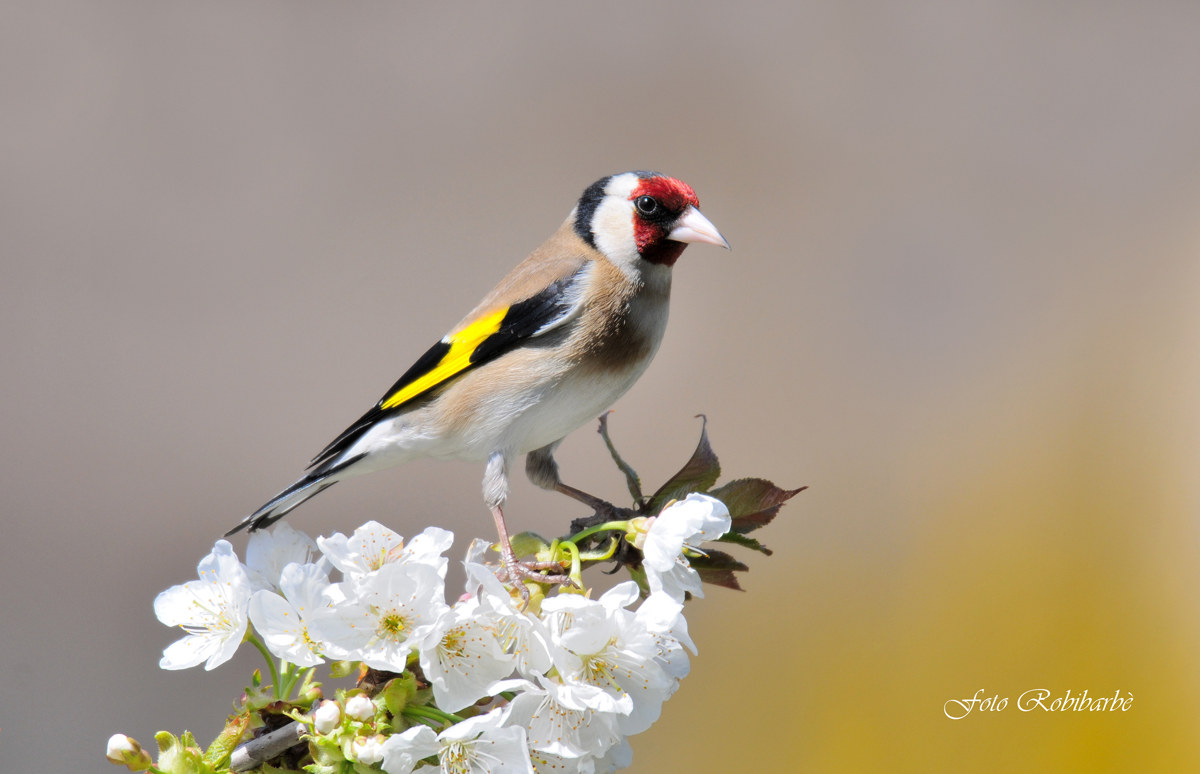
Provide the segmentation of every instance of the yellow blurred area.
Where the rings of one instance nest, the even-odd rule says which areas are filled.
[[[692,246],[676,265],[670,329],[654,365],[615,409],[612,438],[649,485],[665,479],[691,452],[702,412],[727,477],[764,476],[785,487],[808,485],[760,535],[774,556],[749,556],[744,595],[716,588],[688,608],[699,657],[657,726],[633,740],[636,772],[1180,772],[1200,770],[1200,527],[1200,217],[1200,6],[1184,4],[915,3],[483,5],[268,3],[149,4],[119,1],[15,4],[0,11],[0,395],[0,509],[6,534],[0,550],[0,772],[103,770],[104,739],[120,730],[148,744],[159,728],[211,739],[260,659],[247,651],[215,671],[161,672],[156,660],[175,635],[153,618],[154,594],[189,579],[214,540],[297,475],[306,460],[367,407],[515,263],[559,225],[586,184],[613,171],[655,167],[689,182],[734,251]],[[425,461],[343,484],[288,517],[314,536],[379,519],[409,536],[430,523],[456,530],[459,550],[492,527],[480,500],[478,466]],[[565,441],[558,457],[567,482],[616,500],[624,486],[588,427]],[[514,528],[562,533],[575,507],[518,480],[507,511]],[[1017,697],[1029,690],[1134,698],[1125,712],[1020,712]],[[1008,704],[952,721],[944,708],[982,692]]]
[[[908,522],[896,540],[858,552],[832,555],[821,546],[805,544],[803,561],[779,555],[750,574],[753,604],[725,607],[726,599],[707,599],[692,632],[705,647],[692,680],[662,725],[687,747],[686,762],[698,770],[927,771],[1189,771],[1198,761],[1195,591],[1197,587],[1195,451],[1199,414],[1192,399],[1197,380],[1194,268],[1182,272],[1178,288],[1162,288],[1157,303],[1082,335],[1077,357],[1016,377],[998,363],[986,379],[957,388],[974,398],[941,411],[909,438],[880,440],[893,451],[894,500],[872,502],[872,495],[809,490],[788,507],[781,520],[838,519],[831,503],[869,508],[874,520]],[[748,682],[755,686],[748,702],[729,707],[753,748],[685,742],[696,727],[712,724],[709,697],[734,695]],[[1070,696],[1133,698],[1125,712],[1019,710],[1020,697],[1036,688],[1050,691],[1043,705]],[[1006,699],[1004,709],[963,714],[962,706],[945,706],[945,700]],[[653,747],[650,770],[671,765],[678,747]],[[764,680],[753,675],[766,662],[779,672]],[[811,528],[791,524],[792,534],[803,540]],[[1027,355],[1036,359],[1039,343],[1030,341]]]

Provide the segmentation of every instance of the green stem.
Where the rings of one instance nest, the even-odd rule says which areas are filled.
[[[291,696],[297,684],[301,679],[315,670],[315,667],[303,668],[298,665],[282,660],[280,665],[286,667],[283,675],[284,689],[280,698],[287,699]]]
[[[286,700],[290,696],[296,680],[299,671],[296,666],[281,658],[279,664],[281,679],[281,688],[277,697]]]
[[[580,553],[580,561],[597,562],[606,561],[612,558],[616,551],[619,541],[616,537],[609,541],[607,549],[601,552]]]
[[[580,558],[580,552],[577,545],[570,541],[563,541],[555,540],[552,549],[554,555],[556,560],[561,553],[569,554],[570,564],[569,576],[581,590],[584,588],[581,575],[582,570]]]
[[[625,532],[628,528],[629,521],[610,521],[585,529],[578,533],[567,538],[565,542],[576,544],[580,541],[597,533],[603,531],[618,531]]]
[[[275,664],[274,657],[269,651],[256,634],[248,631],[245,639],[258,649],[267,662],[273,682],[272,683],[276,698],[282,698],[279,693],[280,687],[280,675],[278,669]]]
[[[293,677],[289,683],[287,696],[291,695],[298,681],[302,685],[309,680],[315,671],[315,667],[302,668],[296,667]]]
[[[427,705],[408,705],[403,708],[401,714],[407,717],[418,719],[424,719],[433,720],[441,724],[452,725],[462,722],[465,719],[457,715],[445,712],[435,707]]]

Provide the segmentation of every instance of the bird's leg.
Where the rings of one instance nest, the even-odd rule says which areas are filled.
[[[516,556],[507,529],[501,506],[497,505],[491,508],[499,539],[503,574],[512,582],[531,580],[542,583],[559,584],[573,584],[573,580],[567,574],[560,574],[564,568],[562,562],[548,561],[522,561]],[[559,574],[546,575],[541,573],[557,569]]]
[[[501,507],[507,495],[507,458],[501,453],[496,453],[489,457],[484,476],[484,497],[493,517],[498,535],[502,561],[502,575],[505,580],[514,583],[530,580],[541,583],[560,584],[574,584],[570,576],[562,573],[564,568],[561,562],[543,561],[520,561],[513,548]],[[544,575],[543,571],[558,571],[554,574]],[[522,586],[522,596],[527,597],[528,593]]]
[[[558,492],[572,498],[594,510],[601,522],[606,521],[614,521],[627,519],[638,514],[632,511],[616,506],[605,500],[563,483],[560,478],[557,464],[553,457],[553,452],[558,442],[528,453],[526,460],[526,472],[531,481],[540,488]]]
[[[602,512],[615,507],[606,501],[563,483],[559,480],[553,488],[555,491],[572,498],[598,512]]]

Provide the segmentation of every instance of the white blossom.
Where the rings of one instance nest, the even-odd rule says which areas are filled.
[[[255,589],[279,590],[281,576],[285,567],[291,563],[308,564],[318,552],[316,543],[307,535],[282,522],[268,530],[259,530],[252,533],[247,543],[245,568]]]
[[[492,687],[496,690],[520,690],[510,704],[508,724],[525,727],[530,750],[549,754],[557,758],[574,759],[602,754],[623,738],[619,725],[619,719],[628,707],[600,687],[576,683],[565,683],[540,675],[535,685],[525,680],[504,681]]]
[[[451,607],[445,601],[446,552],[455,536],[432,526],[409,540],[376,522],[368,522],[348,537],[338,534],[313,540],[286,525],[252,535],[243,566],[226,540],[218,541],[198,566],[199,579],[163,591],[154,602],[157,616],[167,625],[183,627],[188,635],[166,648],[159,666],[173,670],[203,663],[209,670],[231,658],[250,621],[270,653],[292,664],[309,668],[328,658],[362,661],[368,668],[407,672],[416,659],[432,689],[433,708],[453,714],[476,704],[492,709],[437,732],[423,723],[393,734],[411,720],[390,719],[372,697],[356,691],[343,702],[321,701],[310,714],[314,732],[336,742],[356,772],[381,769],[388,774],[435,771],[452,774],[607,774],[633,764],[628,737],[649,728],[690,670],[690,654],[696,653],[682,610],[687,593],[701,596],[699,575],[687,564],[702,542],[724,535],[730,524],[729,512],[719,500],[694,494],[667,507],[657,517],[634,520],[649,596],[632,581],[619,584],[596,599],[564,588],[531,604],[498,579],[495,568],[483,562],[489,542],[474,540],[466,557],[467,593]],[[136,742],[117,734],[109,742],[109,759],[129,757]],[[339,584],[330,581],[331,567],[343,573]]]
[[[379,569],[385,564],[398,558],[404,544],[403,537],[389,528],[373,520],[357,528],[349,538],[340,532],[327,537],[318,537],[317,542],[326,559],[349,578],[365,574]]]
[[[480,601],[476,615],[489,621],[495,630],[503,650],[513,654],[517,671],[527,677],[532,678],[545,673],[552,665],[548,634],[542,621],[526,609],[523,601],[498,580],[493,569],[479,561],[491,544],[477,538],[470,548],[464,565],[467,575],[467,593]]]
[[[559,595],[543,602],[543,609],[551,618],[550,630],[556,646],[555,663],[564,682],[600,687],[620,703],[623,713],[618,722],[623,734],[634,734],[646,730],[660,716],[662,703],[675,691],[675,680],[658,660],[659,646],[658,639],[633,612],[624,608],[638,596],[636,584],[630,581],[616,586],[595,602],[573,594]]]
[[[313,611],[308,620],[308,629],[313,638],[320,642],[325,653],[336,658],[359,660],[374,668],[402,672],[406,666],[408,655],[434,625],[445,609],[443,581],[433,566],[422,563],[388,563],[378,570],[337,585],[346,598],[337,605]]]
[[[377,570],[390,563],[401,562],[412,562],[429,565],[435,568],[441,577],[445,578],[448,561],[442,554],[449,548],[453,541],[453,533],[437,527],[428,527],[406,544],[403,536],[375,521],[370,521],[355,530],[352,536],[347,537],[341,533],[318,538],[317,542],[327,559],[349,579],[357,579]]]
[[[242,639],[247,628],[247,610],[252,588],[246,573],[228,541],[218,540],[209,554],[198,565],[199,579],[169,588],[158,595],[154,604],[155,613],[161,622],[169,626],[181,626],[188,634],[165,649],[159,664],[162,669],[183,669],[203,663],[208,671],[231,659]]]
[[[278,583],[283,595],[267,590],[259,590],[251,597],[248,616],[268,649],[278,657],[300,666],[314,666],[323,662],[320,646],[312,637],[308,629],[308,622],[314,611],[324,610],[330,607],[324,591],[330,586],[328,571],[323,564],[304,564],[290,563],[283,570]]]
[[[530,749],[530,758],[535,774],[595,774],[595,758],[588,756],[576,758],[570,758],[539,750]]]
[[[689,566],[684,550],[695,551],[701,543],[718,538],[728,532],[732,521],[728,509],[721,501],[706,495],[691,493],[686,499],[672,503],[657,516],[649,520],[648,530],[634,544],[643,551],[643,565],[651,592],[663,592],[682,603],[687,592],[702,598],[702,584],[698,574]]]
[[[399,734],[391,735],[382,745],[382,770],[388,774],[410,774],[419,764],[422,759],[432,756],[439,751],[440,746],[436,732],[428,726],[416,725]]]
[[[385,742],[382,767],[387,774],[410,774],[421,759],[436,754],[442,772],[449,774],[534,774],[523,728],[519,726],[505,726],[506,710],[498,709],[484,715],[473,717],[452,726],[436,735],[427,726],[416,726],[399,735],[392,736]]]
[[[665,593],[652,593],[638,608],[635,614],[637,619],[656,640],[658,651],[655,659],[676,682],[676,688],[679,681],[690,672],[690,660],[685,648],[696,654],[696,647],[689,635],[686,621],[682,614],[683,604],[673,599]]]
[[[478,599],[470,599],[459,603],[444,612],[418,646],[422,670],[431,684],[437,705],[444,711],[457,712],[487,695],[490,684],[513,673],[515,658],[505,652],[498,638],[494,620],[489,616],[481,616]]]
[[[593,774],[611,774],[618,770],[631,767],[633,762],[633,751],[628,738],[624,738],[593,762]]]
[[[443,554],[452,546],[454,539],[454,534],[447,530],[435,527],[428,527],[412,538],[401,552],[404,561],[427,564],[436,568],[444,581],[446,575],[448,562]]]

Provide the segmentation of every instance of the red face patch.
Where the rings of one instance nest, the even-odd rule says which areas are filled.
[[[673,178],[657,176],[642,180],[633,192],[630,198],[635,199],[640,196],[647,195],[657,199],[670,210],[676,212],[682,212],[688,205],[699,207],[698,199],[694,191],[688,184]]]
[[[699,207],[698,197],[690,186],[674,178],[656,176],[641,180],[630,196],[630,200],[635,202],[634,223],[635,240],[641,257],[651,262],[672,266],[687,245],[666,240],[670,226],[689,206]],[[658,203],[657,212],[648,215],[641,212],[637,204],[640,197],[651,197]]]

